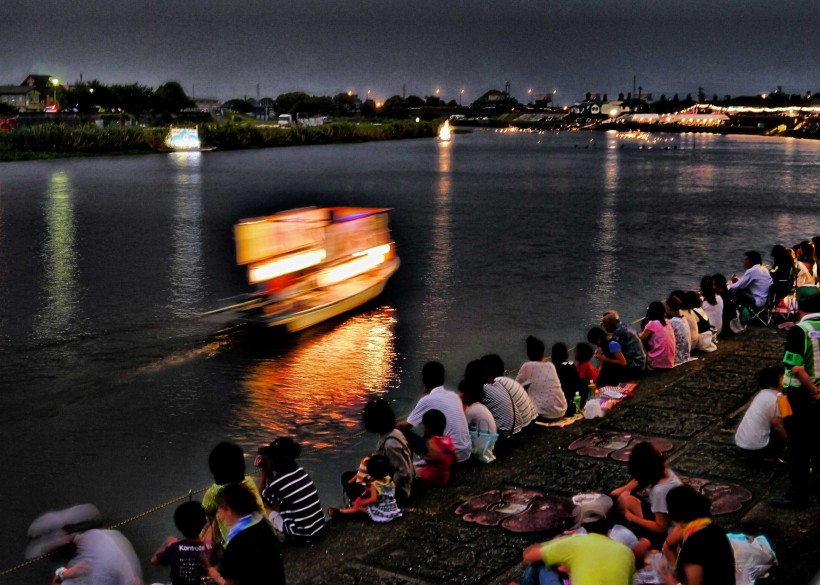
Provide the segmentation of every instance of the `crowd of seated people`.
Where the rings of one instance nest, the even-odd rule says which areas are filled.
[[[380,524],[402,516],[401,510],[419,492],[449,483],[452,470],[476,454],[478,437],[486,456],[487,450],[509,448],[535,431],[536,424],[575,416],[596,389],[638,379],[654,370],[663,371],[687,363],[696,352],[715,351],[717,339],[744,330],[739,307],[761,307],[770,300],[770,289],[785,298],[797,287],[817,287],[815,244],[807,240],[792,248],[779,245],[772,249],[772,269],[764,268],[760,254],[752,250],[744,253],[745,274],[727,279],[721,274],[703,276],[699,290],[673,290],[662,300],[651,301],[638,331],[623,321],[615,309],[604,312],[599,326],[589,329],[585,342],[576,344],[573,363],[566,343],[554,343],[548,360],[545,342],[531,335],[525,339],[526,357],[514,378],[507,375],[505,364],[496,353],[468,362],[456,391],[446,387],[444,365],[431,360],[422,369],[422,396],[406,420],[399,422],[389,403],[381,398],[369,400],[363,411],[364,430],[379,436],[374,450],[361,460],[358,469],[342,475],[343,506],[327,509],[335,517],[358,514]],[[186,570],[197,581],[205,575],[217,583],[231,583],[260,577],[272,583],[284,582],[280,551],[281,543],[309,542],[322,534],[326,521],[317,491],[308,473],[296,463],[300,446],[290,437],[281,437],[260,449],[254,464],[262,471],[257,482],[245,474],[243,450],[230,442],[218,444],[209,458],[215,484],[206,492],[202,506],[181,508],[179,523],[187,546],[204,559],[201,569],[191,570],[191,555],[181,555],[171,539],[151,561],[171,565],[173,583],[185,583]],[[678,531],[686,521],[700,530],[708,523],[698,499],[681,491],[678,516],[670,499],[680,488],[680,479],[664,465],[662,455],[648,442],[635,446],[628,462],[632,480],[613,490],[614,511],[635,537],[625,544],[634,558],[642,559],[650,549],[679,551],[677,580],[694,584],[704,568],[689,569],[680,559],[691,557],[697,566],[694,544],[681,544]],[[783,383],[783,367],[764,369],[759,376],[760,390],[737,432],[737,446],[752,462],[779,460],[787,440],[777,403]],[[573,550],[605,550],[591,526],[586,540],[539,545],[525,552],[525,563],[548,568]],[[622,563],[624,550],[610,547],[612,566]],[[255,554],[267,558],[265,563],[249,564],[247,559]],[[531,570],[525,580],[552,578]],[[708,537],[724,550],[720,531]],[[629,580],[635,566],[617,569]],[[646,502],[636,496],[643,487],[650,491]]]

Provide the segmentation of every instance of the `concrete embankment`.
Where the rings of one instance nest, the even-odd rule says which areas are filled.
[[[753,468],[734,450],[733,433],[751,397],[756,393],[755,374],[761,367],[781,361],[786,334],[776,329],[754,328],[744,335],[720,342],[718,350],[664,374],[653,374],[641,381],[633,397],[625,400],[603,418],[579,423],[565,428],[541,428],[537,433],[491,464],[468,462],[457,469],[450,485],[430,491],[417,498],[401,520],[378,526],[365,519],[332,519],[323,538],[308,546],[286,548],[284,552],[288,584],[334,585],[353,584],[507,584],[521,573],[521,550],[529,544],[549,539],[554,533],[512,533],[500,527],[488,527],[466,522],[453,512],[461,503],[492,489],[521,488],[564,497],[587,491],[606,492],[627,480],[626,464],[610,458],[584,457],[566,448],[575,440],[592,432],[619,432],[666,439],[673,444],[666,461],[677,473],[715,483],[744,486],[753,496],[737,512],[715,516],[715,520],[730,531],[767,535],[780,561],[762,582],[769,585],[810,583],[820,568],[817,552],[820,539],[820,505],[804,510],[777,510],[768,504],[770,496],[782,493],[789,486],[786,468]]]

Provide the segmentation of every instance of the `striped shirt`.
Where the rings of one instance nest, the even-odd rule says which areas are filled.
[[[499,433],[507,433],[514,434],[518,432],[537,418],[537,411],[522,385],[509,377],[496,377],[493,383],[484,385],[485,397],[484,403],[490,411],[495,419]]]
[[[325,521],[322,507],[317,491],[311,478],[302,468],[298,467],[294,470],[277,476],[264,490],[262,494],[263,499],[267,505],[273,507],[277,505],[283,520],[283,530],[287,538],[304,539],[315,535],[323,528]]]

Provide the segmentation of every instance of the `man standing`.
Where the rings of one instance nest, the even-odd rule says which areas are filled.
[[[816,387],[820,369],[820,288],[807,286],[799,287],[796,294],[800,321],[788,331],[785,354],[783,359],[786,369],[783,386],[792,414],[783,418],[788,439],[790,454],[790,473],[791,487],[784,496],[772,499],[772,504],[781,507],[804,507],[808,505],[812,485],[812,469],[815,477],[814,493],[820,495],[820,484],[816,481],[820,473],[820,388]]]
[[[408,431],[413,427],[421,424],[423,416],[427,411],[435,409],[440,411],[446,416],[446,424],[444,434],[452,438],[458,461],[463,462],[470,458],[472,447],[471,439],[463,405],[458,395],[454,392],[444,388],[445,370],[442,364],[434,360],[425,364],[422,371],[423,390],[424,394],[405,421],[395,426],[403,431]]]
[[[621,321],[618,312],[614,310],[608,310],[603,315],[602,322],[602,326],[605,331],[613,337],[611,338],[619,343],[623,354],[626,358],[631,378],[639,377],[644,371],[646,364],[646,353],[642,343],[636,332],[626,324]]]
[[[747,307],[762,308],[767,304],[769,290],[773,282],[770,273],[762,264],[762,259],[760,253],[756,251],[747,251],[744,256],[743,263],[746,270],[742,277],[733,274],[732,283],[728,284],[728,289],[738,303]]]

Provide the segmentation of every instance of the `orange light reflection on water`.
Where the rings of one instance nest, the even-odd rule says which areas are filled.
[[[396,322],[393,308],[380,308],[363,314],[351,316],[330,330],[299,341],[299,345],[284,355],[261,360],[242,382],[246,401],[246,412],[238,414],[241,424],[264,434],[262,441],[269,441],[279,435],[298,435],[302,445],[321,449],[330,447],[360,428],[362,408],[370,395],[383,393],[394,380],[396,356],[394,331]]]

